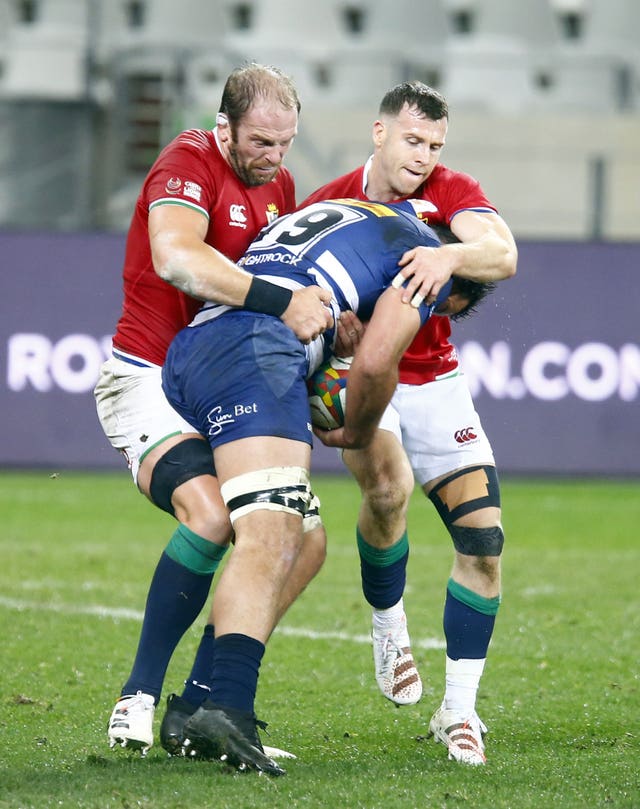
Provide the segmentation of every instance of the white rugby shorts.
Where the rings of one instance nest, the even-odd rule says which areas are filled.
[[[454,376],[420,385],[399,384],[380,422],[380,428],[391,431],[403,445],[417,481],[422,485],[436,478],[469,465],[494,464],[493,452],[474,406],[472,398],[463,374],[459,373]]]
[[[124,455],[136,483],[141,460],[155,446],[172,435],[198,432],[172,408],[161,389],[161,366],[140,367],[111,356],[102,366],[94,392],[99,420],[106,435],[112,446]]]

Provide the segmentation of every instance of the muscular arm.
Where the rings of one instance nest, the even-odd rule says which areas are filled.
[[[207,219],[198,212],[180,205],[162,205],[150,211],[148,224],[152,258],[156,273],[165,281],[194,298],[242,307],[254,277],[242,269],[204,241],[208,227]],[[331,296],[327,290],[314,286],[295,291],[288,306],[280,318],[290,327],[301,341],[308,342],[314,339],[333,323],[331,315],[325,304],[329,303]]]
[[[417,310],[402,304],[400,291],[392,288],[386,290],[378,301],[359,345],[348,376],[345,422],[344,427],[329,431],[315,431],[326,446],[337,446],[349,448],[358,448],[366,445],[372,439],[380,419],[396,388],[398,381],[398,363],[420,326],[420,317]]]
[[[152,210],[149,215],[149,236],[154,267],[160,278],[188,295],[202,300],[213,301],[240,307],[245,299],[253,277],[238,267],[221,253],[204,242],[209,224],[205,217],[196,211],[177,205],[162,205]]]
[[[452,218],[450,229],[461,242],[436,248],[418,247],[406,252],[399,263],[403,269],[397,278],[397,286],[405,279],[412,276],[403,291],[402,300],[407,304],[417,293],[430,302],[435,299],[441,287],[453,274],[478,281],[498,281],[514,276],[517,264],[517,248],[509,227],[498,214],[463,211]]]

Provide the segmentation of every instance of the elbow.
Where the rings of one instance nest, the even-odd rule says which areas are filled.
[[[188,254],[183,245],[172,233],[166,233],[157,236],[151,240],[151,256],[154,269],[159,278],[170,285],[176,287],[182,291],[187,291],[187,287],[193,286],[189,283],[190,275],[185,268],[188,264]]]
[[[182,291],[186,291],[185,274],[180,272],[175,263],[154,261],[154,268],[159,278],[166,283],[179,289]]]
[[[167,263],[163,263],[154,261],[154,268],[159,278],[167,283],[172,284],[174,278],[173,273],[170,267]]]
[[[174,277],[174,273],[172,268],[171,255],[168,251],[159,249],[158,246],[152,243],[151,256],[154,269],[159,278],[166,282],[171,284]]]
[[[184,264],[176,257],[164,257],[154,254],[152,258],[155,271],[159,278],[163,281],[181,291],[195,298],[201,298],[200,290],[192,273],[185,269]]]
[[[500,263],[501,271],[501,278],[497,280],[505,280],[514,277],[517,271],[517,267],[518,253],[516,245],[512,239],[508,241],[504,240],[501,249],[501,259]]]

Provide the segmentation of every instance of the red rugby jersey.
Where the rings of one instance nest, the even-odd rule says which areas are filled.
[[[210,220],[205,242],[236,262],[263,226],[279,216],[295,209],[295,190],[293,178],[287,168],[281,167],[275,179],[262,186],[246,187],[222,156],[214,131],[188,130],[178,136],[163,149],[146,177],[136,204],[127,239],[123,273],[124,299],[122,312],[113,339],[114,348],[154,364],[162,365],[169,345],[175,334],[192,320],[201,303],[160,279],[153,267],[148,232],[148,215],[153,207],[163,204],[181,204],[202,212]]]
[[[436,380],[453,372],[458,366],[456,349],[449,341],[451,330],[449,317],[437,316],[429,319],[420,330],[403,356],[399,366],[399,382],[417,385]],[[456,172],[439,163],[428,178],[410,197],[426,200],[432,204],[433,211],[426,220],[430,224],[449,225],[456,213],[467,210],[496,213],[496,209],[489,202],[477,181],[466,173]],[[370,162],[334,180],[312,193],[300,206],[327,199],[352,198],[368,200],[364,191]]]

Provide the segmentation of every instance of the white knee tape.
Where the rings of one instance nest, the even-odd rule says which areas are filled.
[[[291,466],[267,468],[237,476],[225,482],[221,487],[221,494],[229,510],[231,522],[252,511],[263,509],[281,511],[305,516],[310,507],[312,499],[308,472],[304,467]]]
[[[322,526],[322,520],[319,511],[321,503],[318,497],[312,494],[310,503],[306,513],[303,519],[303,534],[314,530]]]

